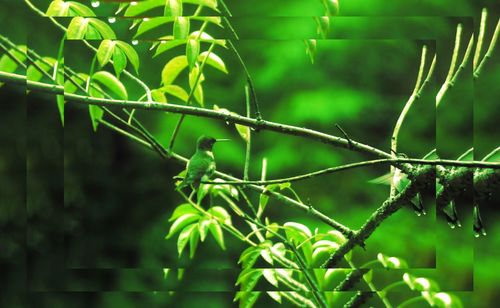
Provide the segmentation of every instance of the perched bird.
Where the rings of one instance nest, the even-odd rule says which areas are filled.
[[[217,139],[210,137],[202,135],[197,141],[196,151],[187,164],[187,171],[185,176],[182,182],[178,185],[177,190],[179,190],[192,184],[197,189],[201,181],[208,179],[214,174],[216,167],[214,156],[212,152],[212,149],[215,143],[219,141],[228,141],[228,139]]]

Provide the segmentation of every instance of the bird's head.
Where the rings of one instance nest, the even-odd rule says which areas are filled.
[[[216,142],[221,141],[228,141],[228,139],[215,139],[215,138],[203,135],[197,139],[197,149],[203,151],[212,151],[213,146]]]

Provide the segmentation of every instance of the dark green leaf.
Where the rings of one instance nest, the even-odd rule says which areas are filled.
[[[35,60],[35,63],[45,72],[50,72],[52,68],[53,69],[55,64],[57,60],[53,58],[49,57],[42,57],[43,61],[41,60]],[[38,81],[44,76],[38,69],[38,68],[33,65],[29,65],[26,72],[27,79],[33,81]]]
[[[199,230],[195,228],[195,229],[192,230],[189,241],[190,243],[190,256],[191,260],[194,256],[199,242],[200,235],[199,232]]]
[[[97,131],[98,123],[99,125],[99,120],[101,120],[104,114],[104,110],[101,107],[93,105],[89,105],[89,112],[91,120],[92,125],[94,132]]]

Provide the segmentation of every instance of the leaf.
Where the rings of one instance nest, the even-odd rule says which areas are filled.
[[[186,245],[190,239],[191,233],[196,227],[196,224],[192,224],[184,228],[180,234],[178,238],[177,244],[177,248],[179,256],[180,257]]]
[[[308,227],[302,224],[294,222],[286,222],[284,225],[287,236],[290,240],[294,241],[297,243],[299,243],[303,241],[312,236],[312,234]]]
[[[151,89],[151,94],[153,101],[158,102],[166,103],[167,101],[167,99],[164,93],[161,89],[153,89],[152,91]]]
[[[306,47],[306,55],[308,55],[312,64],[314,64],[315,58],[316,58],[317,48],[317,41],[314,39],[308,39],[303,41]]]
[[[207,212],[218,218],[219,220],[220,221],[227,225],[231,225],[231,217],[227,210],[222,207],[218,206],[212,206]]]
[[[57,105],[60,116],[61,122],[63,127],[64,127],[64,123],[65,119],[64,114],[64,108],[65,106],[64,95],[57,95],[56,98]]]
[[[107,40],[103,40],[99,46],[97,53],[97,59],[101,67],[105,66],[111,59],[114,53],[115,43],[113,40],[111,40],[105,39]]]
[[[402,259],[394,257],[389,257],[381,253],[380,252],[377,256],[378,261],[386,268],[389,269],[404,269],[408,268],[407,262]]]
[[[98,123],[99,125],[99,120],[101,120],[104,114],[104,110],[100,107],[95,105],[89,105],[89,112],[93,129],[95,133],[97,131]]]
[[[181,55],[173,58],[165,65],[162,71],[162,84],[167,85],[168,85],[172,84],[174,80],[175,80],[182,70],[184,70],[187,66],[187,59],[185,55]]]
[[[85,39],[88,40],[101,40],[102,38],[102,36],[98,30],[93,26],[89,25],[85,34]]]
[[[190,22],[188,17],[185,17],[179,16],[174,18],[173,33],[174,39],[187,39],[187,38],[189,34]]]
[[[116,39],[116,36],[112,28],[105,22],[96,18],[89,18],[89,24],[93,27],[101,34],[102,38],[107,39]]]
[[[126,56],[136,72],[138,74],[139,67],[140,63],[139,57],[137,52],[132,46],[125,42],[121,41],[116,41],[116,45],[121,49]]]
[[[313,250],[311,261],[311,267],[314,268],[320,267],[323,264],[328,260],[333,252],[339,247],[337,243],[326,241],[331,243],[331,245],[327,245],[321,246]]]
[[[263,269],[262,272],[263,275],[266,280],[271,284],[276,287],[278,287],[278,282],[276,272],[274,269]]]
[[[106,71],[99,71],[93,75],[92,79],[99,82],[106,87],[118,98],[123,100],[127,100],[128,96],[127,91],[125,87],[117,77]]]
[[[209,225],[209,230],[214,238],[222,249],[224,250],[227,248],[225,248],[223,232],[221,226],[217,223],[215,222]]]
[[[266,291],[267,295],[277,302],[281,304],[282,302],[281,296],[279,292],[275,291]]]
[[[64,84],[64,92],[67,93],[74,93],[77,91],[77,87],[69,80],[66,80]],[[77,73],[77,76],[81,78],[73,78],[73,82],[74,80],[80,86],[84,84],[88,77],[88,75],[83,73]]]
[[[256,301],[257,301],[261,294],[261,292],[257,292],[256,291],[252,292],[237,292],[234,301],[238,300],[239,299],[240,300],[239,307],[240,308],[252,308]]]
[[[204,98],[202,84],[205,78],[203,73],[200,73],[200,68],[196,65],[189,73],[189,84],[192,91],[194,90],[193,96],[200,106],[204,107]]]
[[[272,259],[271,253],[269,248],[265,248],[261,250],[260,251],[260,256],[267,262],[272,265],[274,262],[273,257]]]
[[[170,36],[170,40],[161,41],[153,57],[155,57],[162,53],[167,51],[178,46],[183,45],[186,43],[186,40],[172,40],[172,38],[174,37]]]
[[[161,27],[166,28],[165,26],[166,24],[174,21],[174,18],[168,17],[153,17],[147,20],[143,20],[137,30],[135,36],[134,34],[134,38],[136,38],[143,34],[156,28]]]
[[[208,234],[208,229],[211,223],[213,223],[212,219],[208,218],[202,218],[198,223],[198,227],[200,234],[200,238],[203,243],[205,239],[207,234]]]
[[[178,16],[182,16],[183,12],[183,8],[182,1],[180,0],[166,0],[164,12],[165,17],[166,16],[170,16],[174,17]]]
[[[145,1],[139,1],[134,5],[130,5],[127,9],[123,15],[127,17],[132,16],[142,16],[146,15],[145,12],[162,6],[165,4],[165,0],[147,0]]]
[[[170,271],[170,269],[168,268],[164,268],[163,271],[164,276],[162,277],[165,279],[167,279],[168,275]]]
[[[339,4],[338,0],[322,0],[324,6],[326,11],[327,15],[331,16],[335,16],[338,15],[339,11]]]
[[[170,228],[169,232],[166,237],[168,239],[187,225],[192,224],[192,225],[196,225],[194,222],[198,221],[201,218],[199,214],[189,213],[183,215],[176,219]]]
[[[235,127],[237,131],[243,140],[247,143],[249,142],[250,134],[250,128],[247,126],[246,126],[239,124],[235,124]]]
[[[260,255],[260,250],[261,252],[262,248],[258,246],[250,246],[242,252],[238,261],[238,264],[242,263],[242,268],[244,269],[253,267],[253,266]]]
[[[198,57],[198,61],[201,63],[204,61],[208,54],[208,58],[206,61],[207,64],[227,74],[228,74],[228,71],[222,59],[217,55],[212,52],[210,52],[206,51],[201,53]]]
[[[50,3],[50,4],[45,14],[47,16],[60,16],[58,17],[68,16],[69,9],[70,5],[61,0],[55,0]]]
[[[6,54],[4,54],[0,59],[0,71],[12,73],[13,72],[15,72],[19,65]],[[23,45],[19,46],[16,46],[23,52],[20,52],[17,50],[13,48],[9,50],[14,56],[17,59],[22,63],[24,63],[26,59],[26,53],[27,47]],[[0,86],[4,84],[3,82],[0,82]]]
[[[43,57],[42,60],[35,60],[35,62],[44,72],[48,72],[52,69],[53,69],[55,64],[57,60],[51,57]],[[44,76],[35,65],[29,65],[26,71],[26,76],[28,80],[34,81],[38,81]]]
[[[217,0],[183,0],[184,3],[196,4],[197,5],[205,6],[219,12],[219,11],[217,8]]]
[[[247,270],[243,270],[238,277],[238,278],[235,285],[241,285],[240,290],[246,292],[251,292],[263,274],[263,271],[260,269],[249,269]]]
[[[87,18],[81,17],[74,17],[71,21],[67,29],[67,39],[71,40],[72,39],[82,39],[84,38],[87,31],[88,26],[89,22]]]
[[[190,246],[190,256],[191,260],[194,256],[199,242],[200,235],[199,230],[195,228],[191,232],[189,240]]]
[[[192,205],[188,203],[185,203],[178,206],[177,206],[172,215],[169,219],[169,221],[173,221],[182,216],[185,214],[198,214],[198,210],[195,209]]]
[[[70,10],[70,14],[68,15],[73,16],[92,17],[96,16],[94,12],[87,6],[83,4],[73,1],[69,1],[65,3],[68,5]]]
[[[326,38],[328,34],[330,26],[330,17],[328,16],[318,16],[320,17],[315,17],[316,26],[317,34],[320,35],[321,38]]]
[[[196,39],[197,39],[202,42],[214,43],[214,44],[227,48],[226,44],[226,40],[216,39],[215,40],[212,36],[205,32],[201,32],[201,34],[200,35],[200,31],[193,31],[189,36],[189,38]]]
[[[123,51],[119,48],[115,48],[114,50],[113,57],[113,65],[115,72],[115,74],[119,77],[121,73],[125,68],[127,64],[127,60],[126,56]]]
[[[194,68],[197,61],[200,49],[200,44],[198,40],[193,39],[189,39],[187,42],[186,49],[186,55],[189,67],[192,69]]]
[[[188,94],[187,93],[184,89],[179,86],[170,84],[170,85],[163,86],[163,87],[158,90],[160,90],[164,93],[174,96],[180,99],[185,102],[186,102],[188,98]]]

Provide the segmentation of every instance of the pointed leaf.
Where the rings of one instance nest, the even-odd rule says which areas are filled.
[[[186,50],[186,55],[188,63],[190,69],[193,69],[197,61],[200,49],[200,42],[194,39],[190,39],[187,41]]]
[[[207,64],[227,74],[229,72],[228,71],[222,59],[217,55],[212,52],[208,53],[208,51],[206,51],[201,53],[198,57],[198,61],[201,63],[204,61],[208,54],[208,58],[206,61]]]
[[[89,24],[97,30],[104,39],[116,39],[116,36],[112,28],[105,22],[96,18],[89,18]]]
[[[140,62],[139,57],[137,52],[132,46],[125,42],[121,41],[116,41],[116,45],[121,49],[128,59],[134,68],[137,74],[138,73]]]
[[[173,33],[174,39],[185,39],[187,38],[189,34],[190,22],[188,17],[184,17],[180,16],[179,17],[175,17],[174,22],[173,29]]]
[[[108,63],[113,55],[114,54],[115,42],[111,40],[103,40],[100,45],[97,52],[97,58],[100,65],[102,67]]]
[[[196,229],[196,224],[192,224],[184,228],[180,234],[178,238],[177,244],[177,248],[179,256],[180,257],[185,247],[189,241],[190,240],[191,232]]]
[[[174,96],[180,99],[185,102],[187,101],[188,97],[188,95],[186,91],[182,88],[180,86],[174,85],[168,84],[170,85],[163,86],[163,87],[158,90],[160,90],[164,93]]]
[[[170,229],[169,232],[166,237],[167,239],[169,238],[186,226],[190,224],[197,225],[193,222],[197,222],[200,218],[200,215],[191,213],[188,213],[181,216],[175,220]]]
[[[92,126],[95,133],[99,124],[99,120],[101,120],[104,114],[104,110],[100,107],[95,105],[89,105],[89,112],[91,120]]]
[[[200,235],[200,239],[203,243],[205,239],[208,232],[208,229],[210,225],[212,222],[212,220],[208,218],[202,218],[198,223],[198,227]]]
[[[87,18],[81,17],[74,17],[71,21],[67,29],[67,39],[71,40],[72,39],[82,39],[84,38],[87,31],[88,26],[89,22]]]
[[[155,57],[162,53],[167,51],[178,46],[186,44],[186,40],[173,40],[173,38],[174,37],[170,36],[170,40],[166,39],[168,40],[161,41],[153,57]]]
[[[166,28],[166,24],[174,21],[174,19],[170,17],[152,17],[147,20],[143,20],[137,30],[135,36],[134,34],[134,38],[136,38],[145,33],[149,31],[159,27],[163,27]]]
[[[220,225],[217,223],[215,222],[211,224],[210,223],[209,230],[214,238],[222,249],[225,250],[224,238],[222,229]]]
[[[110,73],[106,71],[99,71],[93,75],[93,80],[100,82],[100,83],[106,87],[114,94],[115,98],[118,98],[123,100],[127,100],[128,98],[127,90],[120,80]]]
[[[73,1],[69,1],[65,4],[69,5],[70,13],[69,15],[72,16],[93,17],[96,16],[94,12],[87,6],[83,4]]]
[[[127,58],[124,52],[119,48],[114,48],[113,59],[113,65],[115,72],[115,74],[119,77],[121,73],[125,68],[127,64]]]
[[[198,229],[194,228],[191,233],[190,236],[189,243],[190,241],[190,256],[191,260],[194,256],[199,242],[200,235]]]
[[[250,134],[250,128],[247,126],[246,126],[239,124],[235,124],[235,127],[237,131],[243,140],[247,143],[249,142]]]
[[[173,221],[182,216],[185,214],[198,214],[198,210],[194,208],[191,204],[187,203],[185,203],[178,206],[177,206],[172,215],[169,219],[169,221]]]
[[[184,70],[187,66],[187,59],[185,55],[181,55],[183,56],[179,56],[175,57],[168,62],[164,67],[162,71],[162,82],[164,85],[168,85],[172,84],[174,80],[175,80],[182,70]]]
[[[222,207],[218,206],[212,206],[208,211],[208,212],[218,218],[218,220],[222,222],[227,225],[231,225],[231,217],[227,210]]]
[[[273,269],[263,269],[262,272],[263,275],[266,280],[271,284],[276,287],[278,287],[278,279],[277,281],[276,271]]]

